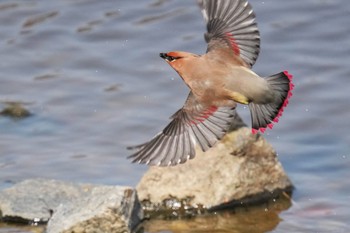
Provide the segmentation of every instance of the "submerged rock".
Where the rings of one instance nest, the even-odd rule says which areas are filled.
[[[18,102],[5,102],[6,106],[7,105],[1,112],[0,110],[0,115],[1,115],[9,117],[16,119],[19,119],[31,116],[31,113],[25,108],[24,107],[22,103]]]
[[[229,133],[216,145],[205,153],[197,149],[195,158],[183,164],[173,167],[150,167],[137,186],[139,198],[144,208],[148,214],[164,215],[163,217],[190,215],[217,209],[264,202],[279,195],[285,191],[291,192],[292,188],[292,184],[283,169],[278,159],[274,150],[260,134],[251,134],[251,129],[238,124],[235,130]]]
[[[86,184],[76,184],[55,180],[34,179],[30,180],[26,180],[0,192],[0,220],[10,222],[17,222],[36,224],[45,223],[49,221],[46,233],[65,232],[131,232],[139,224],[143,217],[143,212],[139,203],[135,189],[129,187],[117,186],[109,186]]]

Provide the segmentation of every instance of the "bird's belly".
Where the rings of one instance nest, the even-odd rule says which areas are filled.
[[[209,105],[224,106],[226,106],[228,101],[227,100],[227,93],[225,89],[225,84],[222,79],[222,81],[218,82],[214,80],[206,79],[202,79],[204,80],[200,80],[191,82],[190,87],[192,91],[195,95],[201,102],[206,103]],[[233,105],[232,104],[229,100],[229,105]]]

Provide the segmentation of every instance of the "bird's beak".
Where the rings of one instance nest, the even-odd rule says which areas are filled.
[[[168,57],[166,53],[160,53],[160,57],[164,59],[168,59],[166,58]]]

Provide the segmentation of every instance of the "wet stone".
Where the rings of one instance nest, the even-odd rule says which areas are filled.
[[[239,126],[236,129],[229,133],[216,145],[205,153],[197,149],[195,158],[177,166],[171,167],[151,167],[142,178],[136,188],[138,192],[139,198],[147,215],[152,216],[156,215],[164,218],[195,215],[216,210],[221,209],[260,204],[284,194],[290,195],[293,187],[281,164],[278,160],[276,153],[270,144],[259,134],[252,134],[250,128]]]

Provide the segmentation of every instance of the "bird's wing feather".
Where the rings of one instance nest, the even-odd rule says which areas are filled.
[[[159,133],[150,141],[134,147],[130,147],[129,149],[137,149],[136,152],[128,157],[135,162],[152,165],[165,166],[171,166],[186,162],[186,161],[195,157],[195,146],[198,143],[203,151],[206,151],[225,135],[226,131],[229,129],[234,117],[236,116],[235,105],[229,107],[203,106],[200,102],[199,103],[191,92],[189,95],[183,108],[179,110],[171,117],[172,121]]]
[[[219,48],[227,47],[233,50],[233,54],[241,57],[246,64],[250,67],[253,66],[260,52],[260,40],[259,31],[255,19],[255,15],[250,4],[245,0],[197,0],[207,25],[207,32],[205,35],[205,39],[208,44],[207,52]]]

